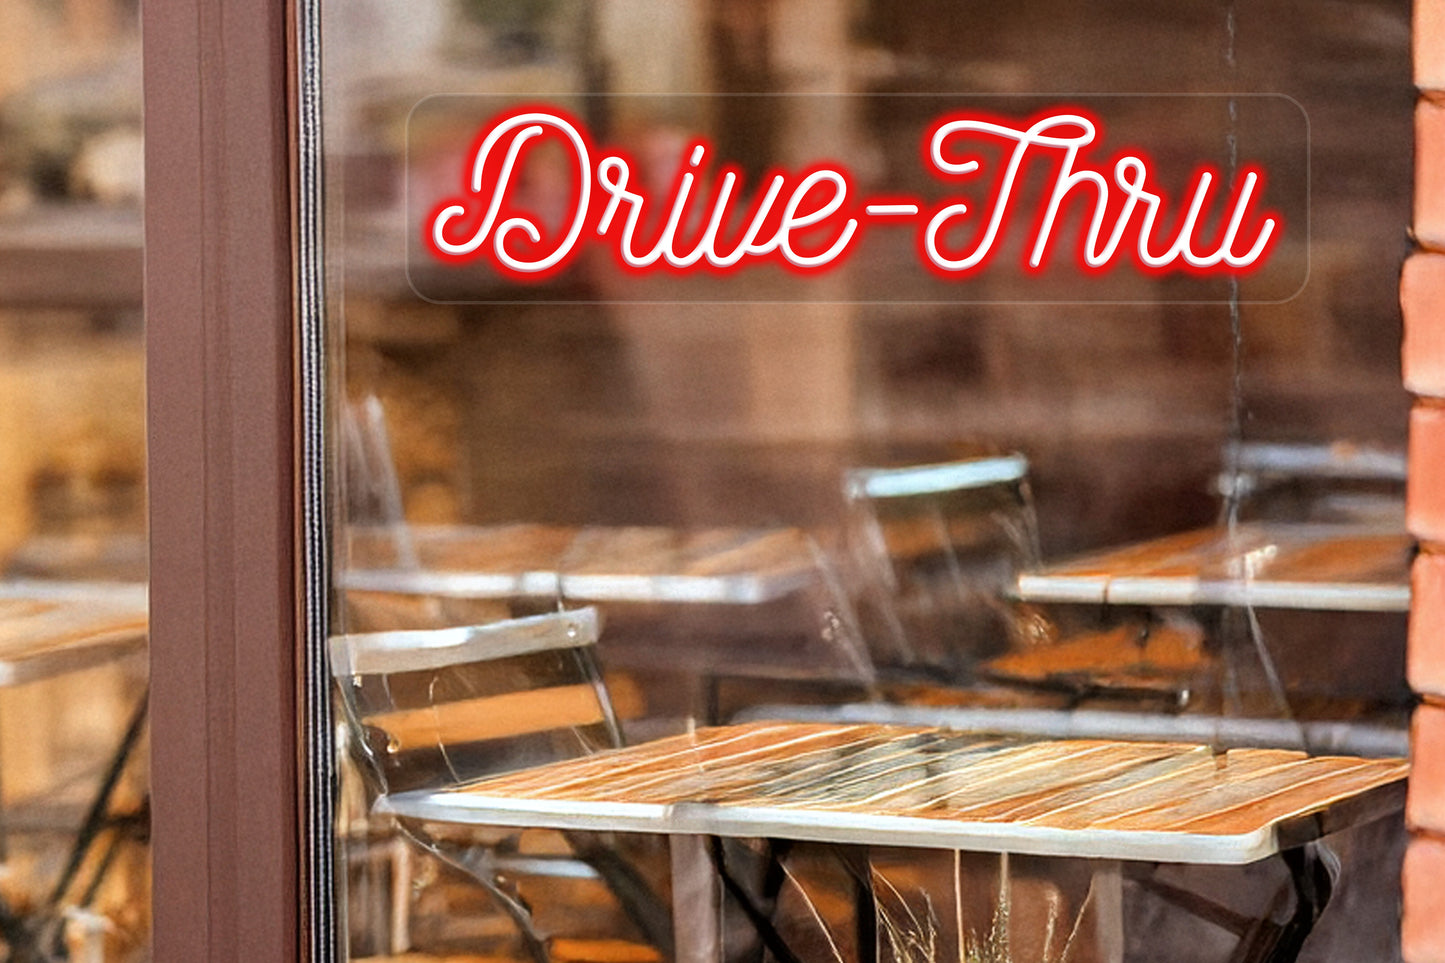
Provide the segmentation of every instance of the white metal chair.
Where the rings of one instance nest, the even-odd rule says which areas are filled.
[[[998,651],[1008,638],[1011,617],[1003,596],[1020,569],[1037,564],[1039,556],[1037,522],[1029,485],[1027,458],[1017,453],[934,464],[852,469],[844,477],[849,553],[854,563],[857,607],[878,664],[940,672],[957,679],[979,658]]]
[[[364,758],[372,803],[399,791],[454,788],[487,776],[569,758],[621,745],[620,730],[594,653],[600,625],[595,608],[583,608],[474,626],[340,635],[332,639],[330,653],[355,751]],[[547,872],[539,860],[513,860],[482,834],[461,835],[403,819],[401,829],[410,839],[479,882],[514,921],[531,957],[541,963],[548,959],[545,936],[539,932],[525,903],[504,877]],[[627,913],[651,941],[670,947],[670,923],[635,871],[609,845],[585,834],[568,834],[573,853],[563,874],[582,871],[602,878]],[[405,874],[404,862],[396,863],[393,874]]]

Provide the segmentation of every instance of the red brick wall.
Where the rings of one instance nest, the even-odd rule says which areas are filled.
[[[1445,0],[1415,0],[1414,27],[1415,82],[1422,92],[1416,110],[1416,185],[1413,229],[1418,248],[1405,263],[1401,280],[1401,301],[1405,329],[1402,360],[1404,385],[1417,396],[1410,424],[1410,470],[1407,519],[1411,532],[1422,541],[1413,576],[1413,601],[1409,638],[1409,677],[1413,688],[1425,698],[1412,727],[1412,771],[1406,817],[1414,835],[1404,865],[1403,948],[1408,963],[1445,963]]]

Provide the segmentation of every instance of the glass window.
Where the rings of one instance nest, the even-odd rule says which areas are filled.
[[[1170,960],[1395,958],[1407,716],[1404,646],[1411,544],[1402,524],[1406,395],[1399,382],[1397,282],[1411,206],[1411,118],[1408,4],[1048,2],[990,6],[863,0],[430,0],[323,4],[326,272],[336,527],[332,632],[341,800],[338,821],[350,959],[474,956],[539,960]]]
[[[147,617],[145,388],[141,246],[142,158],[140,44],[136,4],[130,0],[19,0],[0,9],[0,335],[0,865],[0,937],[9,960],[141,961],[149,958],[148,778],[145,722]]]

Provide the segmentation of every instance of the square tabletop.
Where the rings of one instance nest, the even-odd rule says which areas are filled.
[[[148,634],[147,598],[144,585],[94,584],[35,582],[0,582],[0,686],[14,686],[98,665],[143,650]]]
[[[1401,807],[1408,765],[1402,760],[1310,756],[1294,751],[1263,749],[1214,750],[1207,746],[1174,743],[1010,738],[929,727],[757,723],[711,729],[483,780],[457,789],[404,793],[381,798],[378,809],[431,822],[787,839],[1092,858],[1226,864],[1246,864]]]
[[[806,585],[818,564],[805,532],[795,528],[763,529],[723,528],[683,530],[660,526],[576,527],[524,523],[492,526],[425,526],[408,528],[405,534],[418,562],[410,566],[398,563],[394,531],[382,528],[354,530],[349,536],[349,561],[338,582],[345,589],[472,599],[560,596],[584,602],[689,603],[758,604],[780,598]]]
[[[1087,555],[1018,576],[1016,596],[1030,602],[1166,606],[1231,605],[1317,610],[1408,612],[1410,597],[1409,574],[1414,542],[1405,532],[1346,525],[1283,523],[1245,523],[1232,530],[1222,527],[1197,530]]]

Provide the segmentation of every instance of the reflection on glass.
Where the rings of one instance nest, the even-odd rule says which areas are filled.
[[[586,660],[621,743],[569,735],[567,753],[529,729],[514,697],[587,729],[557,665],[503,654],[417,671],[361,672],[333,645],[350,791],[343,823],[353,958],[470,953],[539,960],[1039,960],[1260,959],[1279,946],[1359,959],[1392,942],[1400,826],[1395,788],[1346,785],[1302,807],[1382,816],[1231,874],[1207,854],[1148,850],[1121,865],[1100,824],[1058,849],[929,854],[917,838],[839,839],[805,800],[781,800],[788,818],[727,825],[704,762],[650,754],[701,728],[763,722],[756,785],[788,782],[788,724],[844,737],[857,726],[906,726],[1042,746],[992,816],[1077,804],[1151,778],[1109,758],[1182,743],[1188,779],[1149,797],[1167,815],[1209,821],[1264,805],[1195,791],[1214,776],[1318,756],[1396,757],[1405,746],[1404,619],[1410,546],[1400,524],[1405,396],[1399,385],[1396,283],[1410,196],[1409,20],[1402,9],[1269,0],[1236,10],[1209,3],[1056,2],[959,10],[955,4],[772,0],[429,0],[401,12],[382,2],[324,4],[329,286],[342,529],[337,540],[337,644],[377,640],[425,659],[452,648],[447,632],[496,641],[532,619],[596,610],[599,631]],[[477,259],[450,264],[429,249],[428,218],[466,188],[468,160],[493,117],[521,106],[565,112],[655,200],[675,188],[697,141],[708,144],[696,183],[712,191],[732,163],[738,202],[718,223],[736,238],[770,174],[835,163],[864,196],[938,204],[977,185],[931,175],[922,152],[931,123],[963,108],[1024,115],[1063,103],[1092,113],[1180,196],[1200,164],[1226,175],[1258,163],[1286,227],[1265,270],[1240,278],[1126,269],[1094,275],[1061,258],[1042,274],[1025,270],[1027,212],[986,272],[950,279],[921,266],[919,230],[871,223],[832,269],[807,275],[773,264],[722,271],[629,270],[601,243],[531,281]],[[512,202],[544,231],[565,231],[580,191],[575,156],[546,135],[521,158]],[[884,728],[877,747],[801,759],[807,786],[858,788],[862,822],[900,816],[864,791],[863,770],[897,746]],[[592,772],[643,778],[640,794],[672,805],[648,836],[622,798],[579,809],[571,792]],[[1348,886],[1312,929],[1285,910],[1262,922],[1228,901],[1309,909]],[[537,790],[536,812],[498,804],[479,819],[473,780],[485,777],[510,801]],[[1052,182],[1045,163],[1021,175],[1019,209],[1040,209]],[[1073,739],[1103,745],[1099,762],[1040,763]],[[1059,237],[1083,234],[1087,209],[1065,205]],[[703,232],[704,206],[678,229]],[[1359,772],[1399,771],[1361,757]]]
[[[0,10],[0,313],[0,814],[0,938],[9,960],[138,961],[149,959],[149,888],[146,694],[146,607],[144,357],[141,311],[141,81],[137,9],[131,0],[77,0],[58,4],[21,0]]]

